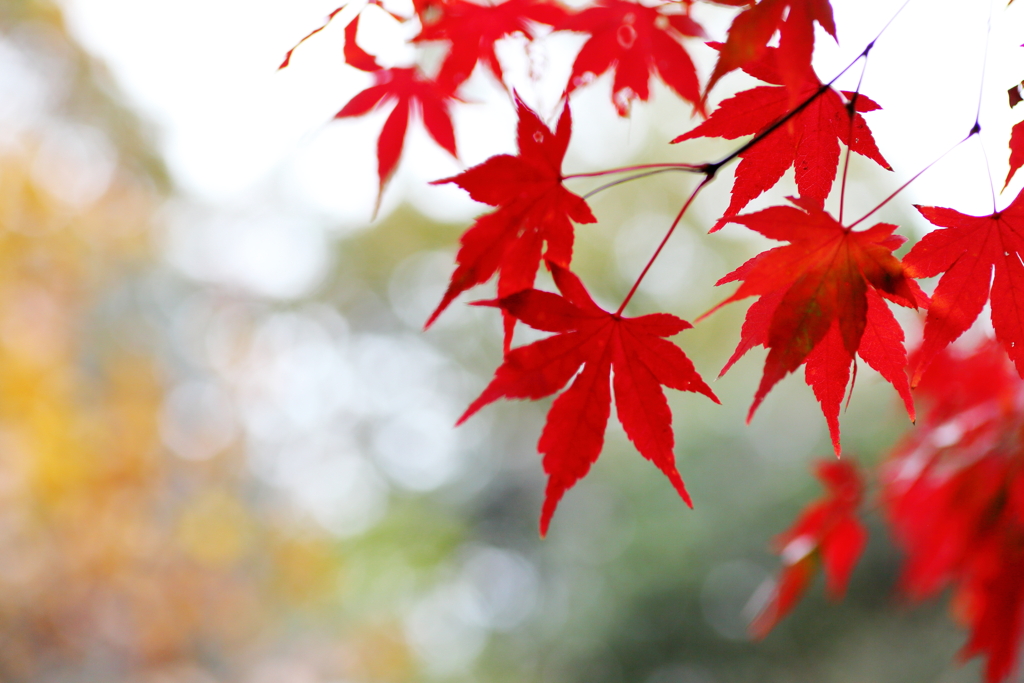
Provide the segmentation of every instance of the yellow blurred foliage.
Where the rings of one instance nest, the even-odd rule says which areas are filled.
[[[201,564],[212,567],[225,567],[237,562],[250,545],[251,532],[249,515],[241,503],[226,491],[213,489],[204,492],[190,501],[185,507],[180,517],[177,532],[177,541],[186,554]]]
[[[128,268],[147,257],[148,229],[158,197],[129,181],[117,180],[100,200],[80,212],[59,204],[33,181],[31,148],[0,156],[0,555],[0,642],[4,642],[0,678],[28,678],[45,673],[41,666],[69,666],[105,651],[145,668],[191,657],[196,645],[206,639],[227,645],[253,636],[265,619],[253,578],[231,574],[251,543],[253,526],[246,508],[223,486],[207,486],[202,473],[178,468],[163,455],[157,424],[164,386],[154,360],[137,348],[104,349],[99,367],[83,371],[83,325],[98,296]],[[175,485],[198,491],[193,495],[176,494]]]
[[[337,542],[321,531],[260,505],[237,442],[207,461],[185,460],[169,452],[160,435],[169,378],[154,350],[116,329],[96,331],[96,308],[112,289],[121,288],[149,263],[150,230],[161,196],[137,181],[117,175],[101,198],[85,207],[68,207],[39,185],[32,172],[33,147],[27,143],[17,150],[0,150],[0,557],[0,680],[48,680],[56,671],[81,671],[98,657],[117,663],[130,680],[216,680],[203,658],[212,657],[230,670],[261,670],[261,657],[273,651],[286,629],[280,615],[295,608],[310,616],[339,608],[344,600],[343,565]],[[414,666],[398,624],[352,624],[328,618],[325,648],[312,658],[312,669],[374,681],[408,681]],[[145,330],[146,322],[129,309],[118,324]]]

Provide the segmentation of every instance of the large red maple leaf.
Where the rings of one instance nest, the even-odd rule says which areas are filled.
[[[997,337],[1024,378],[1024,265],[1020,262],[1024,252],[1024,191],[1004,210],[985,216],[970,216],[948,208],[916,206],[923,216],[941,229],[930,232],[902,259],[909,275],[918,278],[942,275],[933,295],[926,320],[922,345],[913,374],[912,384],[916,384],[937,354],[971,326],[987,301],[991,298],[991,319]]]
[[[611,69],[615,71],[612,93],[612,100],[620,116],[627,116],[632,100],[647,101],[650,95],[649,80],[655,70],[663,81],[682,98],[690,102],[703,114],[698,80],[695,68],[688,54],[679,41],[683,36],[702,37],[704,33],[701,27],[686,14],[665,12],[665,8],[678,6],[672,3],[656,7],[648,7],[626,0],[599,0],[596,4],[562,22],[556,29],[588,33],[592,35],[582,48],[574,63],[568,87],[569,92]]]
[[[434,184],[455,183],[467,191],[473,199],[499,208],[494,212],[482,215],[462,236],[456,267],[444,296],[425,325],[429,327],[442,311],[462,292],[489,279],[499,270],[498,296],[503,297],[532,286],[543,254],[544,259],[565,267],[571,263],[574,237],[572,222],[593,223],[596,219],[583,199],[565,189],[562,183],[561,165],[571,136],[571,113],[567,102],[553,132],[541,120],[517,95],[519,155],[498,155],[456,176],[435,181]],[[506,316],[506,349],[510,341],[513,319]]]
[[[797,187],[802,198],[823,206],[836,178],[840,155],[840,141],[854,152],[873,160],[887,170],[891,168],[878,149],[869,128],[860,113],[878,110],[880,106],[864,95],[837,91],[830,88],[822,91],[822,83],[810,67],[802,72],[802,79],[797,90],[799,102],[811,100],[803,109],[740,155],[729,207],[712,229],[718,230],[751,201],[776,184],[790,167],[794,168]],[[671,142],[676,143],[700,137],[718,137],[728,139],[764,134],[792,111],[791,100],[782,82],[778,61],[779,49],[771,48],[762,59],[745,67],[746,71],[758,79],[776,85],[755,87],[724,100],[706,121]],[[851,122],[849,107],[851,101],[856,111]]]
[[[820,25],[835,39],[836,29],[829,0],[761,0],[756,4],[746,9],[735,17],[706,88],[708,92],[722,76],[738,68],[742,68],[762,58],[770,49],[767,44],[775,34],[779,32],[778,60],[781,80],[798,100],[805,72],[810,67],[814,44],[814,22]],[[723,4],[745,5],[750,3],[727,2]]]
[[[431,19],[425,14],[426,24],[413,42],[446,41],[451,44],[438,73],[437,81],[453,90],[469,78],[478,61],[484,62],[498,81],[503,83],[503,71],[495,52],[495,42],[517,32],[532,41],[535,36],[532,24],[556,25],[566,17],[566,11],[560,4],[546,0],[511,0],[495,5],[483,5],[463,0],[454,0],[438,6],[437,16]]]
[[[1007,679],[1014,670],[1024,632],[1024,453],[1020,441],[1024,386],[995,340],[986,342],[966,355],[943,349],[924,374],[917,389],[929,406],[922,421],[894,450],[883,472],[883,498],[897,543],[907,555],[900,582],[902,591],[915,601],[930,598],[949,585],[954,586],[953,615],[968,626],[971,633],[960,657],[986,656],[985,681],[993,683]]]
[[[502,397],[538,399],[555,393],[575,376],[571,386],[554,401],[538,444],[545,471],[549,477],[540,522],[541,536],[545,535],[556,506],[566,490],[587,474],[602,450],[611,401],[610,383],[614,389],[617,413],[628,437],[642,454],[664,472],[686,504],[693,505],[675,464],[671,413],[661,386],[704,394],[717,403],[717,399],[684,353],[666,339],[692,326],[671,314],[659,313],[630,318],[603,310],[595,303],[575,274],[552,262],[548,263],[561,296],[531,288],[490,303],[535,329],[557,333],[551,337],[510,351],[488,386],[459,419],[460,424],[484,406]]]
[[[913,418],[913,407],[905,374],[906,359],[902,331],[882,297],[913,309],[927,301],[917,285],[905,275],[902,264],[891,253],[905,241],[893,233],[897,226],[880,223],[865,231],[854,231],[841,225],[812,201],[790,198],[796,206],[778,206],[730,219],[770,238],[791,243],[762,253],[724,277],[716,284],[743,281],[736,292],[702,317],[731,302],[751,296],[761,297],[749,308],[738,347],[722,372],[755,345],[768,347],[763,376],[748,415],[748,421],[774,384],[804,363],[807,383],[812,387],[827,420],[836,454],[840,452],[838,413],[850,376],[850,368],[857,353],[899,390]]]
[[[866,544],[867,531],[856,515],[863,496],[864,487],[857,466],[845,461],[819,461],[816,465],[816,476],[826,485],[826,496],[809,505],[789,529],[776,537],[772,546],[780,555],[784,565],[781,575],[767,601],[750,625],[750,632],[756,638],[763,638],[789,613],[809,587],[820,565],[824,565],[827,593],[831,599],[840,599],[844,594],[852,571]]]

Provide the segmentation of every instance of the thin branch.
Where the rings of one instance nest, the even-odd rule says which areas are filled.
[[[599,177],[655,168],[686,171],[697,173],[704,173],[704,165],[698,165],[682,163],[655,163],[631,166],[593,172],[572,174],[563,176],[562,180],[593,177]]]
[[[992,22],[993,4],[991,0],[989,2],[989,12],[986,30],[986,36],[979,86],[978,101],[976,115],[975,125],[980,131],[980,115],[982,106],[986,75],[989,50],[992,30]],[[996,195],[990,164],[984,144],[979,135],[979,145],[981,149],[988,180],[994,214],[998,210],[997,206]]]
[[[987,67],[988,56],[992,29],[992,1],[989,1],[989,12],[986,30],[986,38],[981,73],[979,80],[979,87],[978,102],[976,114],[976,123],[980,123],[980,115],[984,90]]]
[[[635,180],[668,172],[678,171],[693,172],[689,168],[669,167],[645,172],[612,181],[596,188],[583,195],[583,199],[585,200],[603,191],[622,184]]]
[[[903,4],[882,28],[876,36],[871,42],[871,46],[876,42],[895,20],[911,2],[911,0],[906,0]]]
[[[865,55],[862,70],[855,90],[847,106],[849,118],[849,129],[841,184],[840,201],[838,221],[842,224],[844,212],[848,172],[852,150],[856,112],[856,106],[866,71],[868,60],[868,55]]]
[[[976,123],[967,136],[955,144],[927,165],[898,188],[879,204],[866,214],[845,228],[850,230],[865,220],[878,211],[898,195],[919,177],[966,141],[980,132],[980,128]]]
[[[820,86],[818,90],[794,109],[732,153],[715,163],[707,165],[705,173],[713,176],[720,168],[751,148],[772,133],[787,123],[830,89],[832,85],[861,59],[867,57],[877,41],[909,4],[913,0],[905,0],[898,10],[893,14],[871,42],[870,41],[857,57],[828,82]]]

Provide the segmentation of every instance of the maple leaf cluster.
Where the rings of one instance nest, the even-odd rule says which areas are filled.
[[[917,601],[934,595],[951,584],[954,588],[953,608],[955,617],[970,629],[970,637],[960,656],[987,655],[986,680],[1002,681],[1012,674],[1024,631],[1024,391],[1024,383],[1014,371],[998,343],[989,340],[966,354],[942,351],[922,377],[918,390],[930,406],[921,424],[898,445],[883,470],[883,498],[895,538],[907,555],[901,582],[903,592]]]
[[[418,66],[384,68],[358,44],[359,13],[345,27],[344,59],[351,67],[374,74],[375,84],[354,96],[335,116],[339,118],[356,117],[395,102],[378,138],[378,175],[382,194],[401,157],[411,111],[418,111],[430,136],[454,157],[458,155],[452,130],[451,105],[460,101],[458,91],[480,62],[504,86],[504,72],[495,51],[496,42],[514,34],[534,41],[539,30],[583,33],[590,36],[574,62],[565,90],[571,92],[610,70],[614,72],[612,100],[620,116],[627,116],[632,102],[649,100],[651,76],[656,72],[666,85],[703,114],[704,107],[696,69],[681,40],[705,36],[702,27],[688,15],[692,0],[649,7],[627,0],[600,0],[576,13],[555,0],[511,0],[487,6],[466,0],[416,0],[414,16],[404,17],[388,12],[396,21],[419,28],[409,42],[414,45],[443,44],[446,50],[436,74],[429,76]],[[329,14],[326,23],[302,39],[301,43],[319,32],[346,8],[342,7]],[[288,52],[280,68],[289,66],[295,47]],[[366,4],[384,8],[383,0],[371,0]]]
[[[978,655],[986,656],[985,681],[1006,681],[1014,672],[1024,628],[1024,383],[997,340],[985,340],[968,350],[946,348],[934,354],[916,389],[926,408],[921,421],[893,450],[878,472],[880,498],[896,542],[906,556],[898,590],[911,601],[923,601],[952,586],[954,618],[968,628],[971,635],[959,654],[962,660]],[[762,638],[796,605],[823,564],[828,595],[834,599],[842,598],[852,570],[866,544],[867,534],[857,515],[866,486],[859,471],[847,460],[817,463],[817,475],[827,487],[827,495],[804,510],[791,528],[774,539],[784,567],[766,602],[749,627],[753,637]],[[926,350],[920,349],[913,359],[920,368]]]
[[[628,317],[623,313],[663,243],[614,312],[597,305],[572,267],[576,225],[598,221],[585,199],[567,188],[563,164],[572,134],[571,99],[599,75],[611,73],[610,99],[620,117],[650,98],[655,75],[702,120],[672,143],[712,137],[738,141],[735,149],[719,161],[658,164],[580,174],[594,176],[673,168],[703,176],[665,235],[667,241],[697,194],[728,164],[736,162],[730,201],[708,232],[733,224],[780,243],[724,274],[717,285],[738,284],[735,291],[697,321],[726,305],[754,296],[725,372],[757,345],[767,351],[748,421],[778,381],[800,369],[822,409],[836,456],[841,454],[839,415],[861,359],[892,385],[914,422],[914,386],[931,407],[886,466],[882,493],[891,523],[909,557],[903,587],[914,598],[929,595],[948,583],[957,586],[956,612],[972,631],[964,654],[987,656],[987,682],[1003,681],[1014,667],[1024,611],[1024,475],[1020,474],[1024,354],[1024,192],[1003,209],[979,218],[948,208],[916,207],[935,227],[901,259],[895,253],[906,241],[892,224],[857,227],[895,194],[858,221],[844,221],[842,190],[835,214],[825,206],[854,153],[891,172],[864,117],[882,108],[862,92],[836,90],[813,67],[816,28],[838,38],[830,0],[713,0],[737,11],[723,40],[705,42],[717,55],[709,79],[702,85],[689,50],[708,38],[692,12],[698,0],[644,3],[627,0],[598,0],[572,10],[554,0],[512,0],[486,5],[464,0],[415,0],[412,15],[388,14],[411,30],[410,46],[441,48],[441,59],[385,68],[358,44],[361,10],[348,12],[343,55],[348,65],[373,75],[374,83],[343,105],[337,118],[357,117],[391,105],[376,147],[380,193],[398,166],[411,116],[418,116],[437,145],[458,157],[451,108],[463,105],[459,92],[479,64],[509,93],[517,114],[517,154],[500,154],[439,183],[452,183],[489,208],[462,235],[448,287],[426,325],[430,326],[462,293],[496,279],[497,298],[475,303],[499,308],[504,330],[503,358],[493,378],[459,422],[500,398],[537,400],[556,394],[537,446],[548,483],[539,523],[546,535],[558,502],[600,456],[613,401],[626,434],[640,453],[662,471],[687,505],[693,504],[675,464],[672,417],[662,386],[717,399],[683,351],[669,339],[692,326],[669,312]],[[775,542],[784,564],[780,581],[751,630],[763,637],[790,611],[823,565],[830,596],[841,596],[867,536],[857,517],[867,487],[856,467],[845,459],[816,466],[827,491]],[[506,84],[495,44],[514,34],[530,42],[559,31],[586,35],[572,66],[552,125]],[[995,340],[966,358],[949,348],[976,320],[989,301]],[[889,304],[924,313],[923,341],[909,362],[904,333]],[[797,193],[787,203],[746,212],[749,205],[780,182],[792,168]],[[710,107],[712,88],[737,70],[761,82]],[[1008,185],[1024,162],[1024,121],[1011,130]],[[514,333],[519,322],[552,336],[514,349]],[[534,288],[542,265],[550,272],[558,293]],[[941,276],[930,298],[915,280]],[[1019,87],[1010,90],[1011,106],[1022,100]],[[388,12],[383,0],[366,3]],[[866,60],[874,41],[857,58]]]

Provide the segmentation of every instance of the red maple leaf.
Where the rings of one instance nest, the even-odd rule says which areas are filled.
[[[495,5],[482,5],[462,0],[454,0],[440,6],[436,18],[427,20],[421,33],[415,38],[415,42],[449,41],[450,49],[441,66],[437,78],[438,82],[453,90],[469,78],[478,61],[483,61],[498,81],[503,83],[503,71],[495,53],[495,42],[514,33],[520,33],[531,41],[535,36],[531,24],[555,25],[565,18],[566,10],[560,5],[549,0],[511,0]]]
[[[1024,630],[1024,454],[1019,443],[1022,426],[1020,406],[1024,404],[1024,384],[1014,371],[997,342],[989,340],[965,356],[943,348],[923,376],[917,389],[929,406],[923,420],[894,451],[885,467],[883,497],[896,541],[907,555],[900,586],[912,600],[928,599],[952,583],[954,587],[953,614],[972,630],[960,657],[987,656],[985,680],[989,683],[1005,680],[1013,672]]]
[[[482,407],[502,397],[538,399],[555,393],[575,376],[571,386],[554,401],[538,444],[549,479],[540,521],[540,534],[545,536],[551,518],[562,495],[589,471],[601,452],[611,401],[610,383],[614,389],[617,413],[627,435],[643,456],[661,469],[687,504],[693,506],[675,464],[671,413],[661,386],[701,393],[718,403],[718,399],[696,371],[692,363],[678,347],[665,339],[692,326],[671,314],[657,313],[630,319],[601,309],[592,299],[576,275],[555,263],[547,262],[561,296],[531,288],[489,303],[536,329],[557,333],[552,337],[509,351],[491,382],[460,418],[460,424]]]
[[[347,65],[374,74],[374,85],[357,94],[336,114],[334,118],[348,118],[361,116],[390,102],[396,102],[380,133],[377,147],[379,184],[378,203],[386,185],[397,166],[403,147],[411,110],[418,111],[429,134],[445,150],[457,157],[456,143],[449,109],[451,101],[455,101],[454,88],[446,88],[423,76],[415,67],[383,69],[372,55],[363,50],[356,41],[361,14],[357,14],[345,28],[343,54]],[[287,67],[296,48],[312,36],[323,30],[343,10],[344,6],[331,12],[323,24],[300,40],[286,55],[279,69]],[[370,5],[381,6],[380,0],[370,0]],[[401,21],[400,17],[388,12],[396,20]]]
[[[863,496],[863,485],[857,468],[847,460],[841,461],[819,461],[816,465],[816,475],[826,486],[826,495],[808,506],[789,529],[776,537],[773,543],[775,551],[780,554],[784,565],[781,575],[768,600],[750,625],[750,632],[756,638],[763,638],[789,613],[809,587],[820,565],[824,564],[827,594],[836,601],[844,595],[852,570],[866,545],[867,533],[856,514]]]
[[[738,346],[722,373],[751,348],[761,344],[769,349],[762,378],[748,415],[748,421],[771,388],[786,375],[806,363],[805,375],[825,413],[836,454],[840,453],[838,411],[850,377],[850,367],[857,353],[897,388],[913,418],[913,408],[904,372],[906,361],[902,331],[882,298],[913,308],[927,301],[916,284],[904,274],[902,265],[891,253],[905,241],[892,233],[897,226],[880,223],[865,231],[854,231],[841,225],[813,202],[790,197],[796,207],[779,206],[730,219],[770,238],[791,243],[762,253],[721,279],[717,285],[743,280],[736,292],[702,317],[731,302],[751,296],[761,297],[749,308]]]
[[[695,68],[688,54],[679,41],[683,36],[704,37],[703,29],[687,15],[663,11],[678,4],[674,3],[657,7],[648,7],[626,0],[598,0],[596,5],[588,8],[558,25],[556,29],[582,32],[592,34],[575,59],[568,87],[569,92],[611,69],[615,71],[612,93],[612,100],[620,116],[627,116],[632,100],[647,101],[650,95],[649,82],[651,73],[656,71],[664,82],[681,97],[690,102],[703,114],[699,85]]]
[[[888,170],[892,170],[878,149],[869,128],[860,113],[854,113],[852,127],[848,105],[852,101],[857,112],[875,111],[881,107],[863,94],[841,93],[830,88],[820,93],[822,84],[812,69],[807,68],[798,91],[800,101],[813,100],[783,125],[777,127],[739,156],[730,206],[710,231],[718,230],[751,201],[776,184],[790,167],[794,167],[796,184],[801,197],[822,208],[835,180],[840,157],[840,141],[855,152],[871,159]],[[789,94],[781,84],[777,63],[778,49],[771,49],[763,58],[745,69],[756,78],[777,85],[755,87],[724,100],[706,121],[671,142],[676,143],[700,137],[717,137],[729,139],[764,134],[792,110]]]
[[[467,191],[473,199],[499,208],[494,212],[482,215],[462,236],[456,267],[444,297],[425,325],[429,327],[442,311],[463,291],[488,280],[499,270],[497,293],[500,298],[532,286],[542,257],[565,268],[571,261],[574,237],[572,222],[593,223],[596,219],[583,199],[565,189],[562,183],[561,165],[571,136],[571,114],[567,102],[553,132],[517,95],[519,156],[498,155],[456,176],[435,181],[434,184],[455,183]],[[513,318],[506,316],[506,349],[510,342]]]
[[[943,274],[934,292],[927,316],[922,344],[911,383],[916,384],[937,354],[971,326],[991,297],[991,319],[996,335],[1020,373],[1024,377],[1024,265],[1020,262],[1024,251],[1024,191],[1005,209],[987,216],[969,216],[948,208],[916,206],[922,215],[932,223],[944,229],[932,231],[919,241],[903,259],[908,274],[915,279]]]
[[[380,194],[396,168],[402,152],[410,115],[413,110],[418,111],[428,134],[443,148],[457,158],[456,145],[449,107],[454,98],[451,91],[424,77],[417,68],[393,68],[374,71],[375,84],[355,95],[337,114],[334,118],[349,118],[363,115],[390,102],[396,103],[379,134],[377,151]]]
[[[762,58],[771,49],[767,45],[775,33],[779,32],[778,61],[781,79],[794,96],[791,103],[799,100],[806,70],[810,68],[814,42],[814,22],[818,23],[835,39],[836,32],[830,0],[762,0],[742,12],[733,21],[706,89],[708,92],[722,76],[738,68],[742,68]]]

